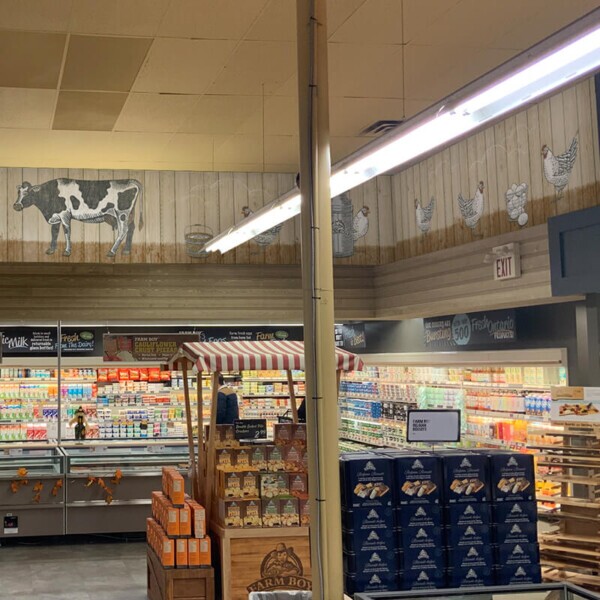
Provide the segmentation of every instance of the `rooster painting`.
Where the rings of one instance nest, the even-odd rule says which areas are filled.
[[[252,241],[262,247],[267,247],[271,245],[275,240],[279,234],[282,227],[283,223],[273,227],[254,237]],[[244,206],[241,212],[245,219],[250,216],[254,213],[248,206]]]
[[[544,175],[547,181],[554,186],[557,200],[562,198],[564,188],[567,186],[577,155],[578,147],[578,142],[577,135],[574,136],[568,149],[562,154],[555,156],[549,146],[545,144],[542,148],[543,164]]]
[[[421,200],[415,199],[415,209],[417,226],[424,234],[430,231],[436,200],[432,197],[428,205],[426,206],[422,206]]]
[[[363,206],[357,213],[354,218],[353,223],[353,237],[354,241],[355,241],[363,237],[367,234],[369,227],[369,222],[368,217],[370,210],[368,206]]]
[[[458,201],[461,214],[467,227],[474,229],[477,225],[483,214],[484,206],[484,182],[480,180],[477,189],[473,198],[465,199],[459,192]]]

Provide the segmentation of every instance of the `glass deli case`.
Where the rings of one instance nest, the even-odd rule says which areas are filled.
[[[2,523],[0,530],[0,537],[51,535],[60,535],[64,533],[65,519],[65,496],[64,477],[65,457],[58,447],[49,443],[40,442],[23,445],[13,444],[0,450],[0,516]]]
[[[181,442],[113,442],[108,444],[97,441],[86,440],[85,442],[65,442],[62,447],[66,462],[66,523],[65,534],[130,532],[143,531],[145,527],[145,519],[150,515],[151,491],[161,490],[161,470],[163,466],[176,466],[187,479],[189,459],[187,445]]]

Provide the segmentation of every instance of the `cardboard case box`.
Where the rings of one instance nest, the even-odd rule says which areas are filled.
[[[447,527],[458,527],[490,525],[491,521],[491,516],[490,505],[486,503],[467,503],[465,504],[457,504],[451,505],[446,508],[446,520],[445,522]]]
[[[398,572],[399,560],[399,554],[395,551],[372,551],[353,553],[344,551],[343,556],[344,571],[351,573],[359,573],[363,575],[378,574],[391,574]]]
[[[486,567],[490,569],[494,568],[494,558],[491,545],[482,546],[480,545],[471,545],[473,546],[449,547],[447,553],[447,563],[449,568],[454,569],[461,569],[475,567]]]
[[[405,552],[423,549],[429,549],[442,546],[443,535],[443,531],[441,527],[422,527],[418,528],[411,528],[403,530],[399,532],[399,545]]]
[[[446,566],[446,558],[443,546],[426,549],[422,549],[414,551],[406,550],[403,555],[403,570],[405,574],[410,574],[411,572],[423,570],[443,570]]]
[[[443,518],[442,507],[438,504],[408,504],[399,506],[396,510],[396,522],[401,529],[420,527],[441,527],[443,523]]]
[[[496,585],[502,585],[534,584],[541,583],[541,569],[539,564],[524,566],[499,566],[496,570]]]
[[[384,506],[391,506],[393,501],[392,494],[393,483],[392,470],[393,462],[390,458],[373,454],[356,454],[342,456],[340,461],[343,503],[346,509],[352,508]]]
[[[468,588],[490,586],[494,584],[494,570],[490,567],[482,566],[480,567],[473,567],[448,569],[447,574],[448,586],[452,588]]]
[[[508,567],[516,567],[518,566],[529,567],[533,565],[539,565],[540,560],[539,553],[539,548],[538,544],[501,544],[496,546],[497,550],[496,559],[497,564]]]
[[[533,456],[529,454],[502,452],[496,452],[489,455],[491,476],[491,485],[494,502],[517,501],[535,501],[535,470]]]
[[[524,502],[518,501],[516,502],[505,502],[492,505],[492,516],[493,520],[496,524],[533,523],[537,523],[537,502]]]
[[[374,574],[366,576],[362,574],[352,574],[344,573],[344,587],[345,593],[352,596],[357,593],[366,592],[377,592],[394,591],[398,589],[398,573],[380,574]]]
[[[410,454],[408,455],[398,455],[394,457],[394,467],[395,485],[399,504],[435,504],[440,502],[442,487],[442,479],[441,464],[438,456],[422,454]]]
[[[397,541],[395,533],[390,527],[389,529],[370,529],[354,531],[343,529],[342,533],[343,537],[343,546],[346,551],[354,553],[374,551],[395,551],[397,548]]]
[[[460,452],[441,453],[444,477],[444,496],[448,504],[468,502],[486,502],[490,500],[489,465],[488,457],[483,454]]]
[[[537,532],[537,523],[508,523],[510,524],[495,525],[495,544],[536,544],[538,539]]]
[[[354,531],[367,530],[395,529],[395,510],[391,507],[369,507],[367,508],[357,508],[350,510],[342,510],[342,524],[345,529]]]
[[[403,590],[415,590],[438,589],[446,587],[446,577],[444,569],[423,569],[410,572],[403,572],[399,579],[399,587]]]
[[[492,543],[492,528],[488,525],[450,525],[445,529],[446,535],[446,539],[448,547],[479,546],[485,546],[489,547]]]

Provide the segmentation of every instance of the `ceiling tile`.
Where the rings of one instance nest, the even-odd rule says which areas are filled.
[[[170,0],[74,0],[70,31],[76,33],[88,33],[112,35],[141,36],[154,36]]]
[[[426,30],[439,22],[443,23],[445,14],[462,1],[460,0],[428,0],[425,2],[422,0],[403,0],[404,10],[404,39],[405,43],[412,41]],[[446,35],[453,35],[459,40],[462,36],[453,31],[448,31]],[[461,30],[465,27],[462,25]],[[467,31],[464,35],[468,35]]]
[[[67,32],[73,0],[0,0],[1,27],[5,29],[35,31]]]
[[[221,162],[226,163],[263,163],[263,141],[261,136],[255,135],[232,135],[234,136],[215,137],[215,150],[214,155],[215,159],[215,163]]]
[[[261,110],[262,98],[255,96],[209,95],[200,98],[192,113],[182,125],[180,131],[190,133],[219,134],[236,133],[243,122],[255,112]]]
[[[62,90],[130,91],[152,42],[151,38],[108,37],[71,35],[61,85]]]
[[[241,43],[223,71],[208,91],[212,94],[237,94],[254,95],[271,94],[288,80],[296,70],[296,51],[295,44],[290,42],[268,42],[246,41]]]
[[[265,99],[265,115],[264,113],[265,126],[264,130],[266,135],[298,135],[299,124],[298,103],[297,98],[281,96],[273,96]]]
[[[151,47],[148,57],[139,74],[134,87],[134,91],[171,93],[202,94],[223,69],[228,58],[235,46],[234,41],[165,39],[156,39]]]
[[[199,96],[186,95],[131,93],[128,98],[120,114],[114,127],[115,131],[160,132],[174,132],[178,131],[183,122],[188,118],[198,101]]]
[[[330,97],[330,128],[332,136],[358,136],[366,127],[379,120],[401,120],[404,115],[404,101],[400,99],[374,98],[360,98]]]
[[[127,97],[126,93],[100,92],[82,92],[60,91],[54,119],[53,129],[61,130],[111,131]]]
[[[259,16],[268,0],[217,0],[172,0],[158,31],[159,36],[186,38],[219,39],[238,40],[242,38],[255,19]]]
[[[332,164],[343,159],[369,142],[371,138],[357,137],[349,137],[331,136],[331,148]]]
[[[249,40],[268,41],[296,41],[296,0],[270,0],[268,4],[247,34],[245,39]]]
[[[168,144],[163,147],[163,160],[192,162],[213,163],[214,151],[214,140],[213,136],[208,135],[181,133],[176,133],[171,138]]]
[[[57,94],[56,90],[46,90],[15,88],[0,88],[0,128],[50,129]]]
[[[343,23],[353,15],[367,0],[327,0],[327,16],[328,36],[331,37]]]
[[[56,88],[58,81],[66,38],[65,34],[7,31],[0,31],[0,56],[4,58],[0,62],[0,87],[51,88]]]
[[[265,163],[272,165],[276,164],[294,166],[289,170],[293,172],[299,170],[299,140],[298,136],[291,135],[287,136],[265,136],[264,145]]]
[[[330,37],[330,41],[337,42],[387,44],[402,44],[402,3],[397,0],[368,0],[357,9]]]
[[[329,43],[329,96],[379,97],[384,98],[403,98],[402,79],[402,47],[393,45],[355,44]]]
[[[406,117],[409,118],[416,115],[422,111],[432,106],[440,100],[415,98],[405,98],[405,107]]]
[[[516,51],[503,49],[465,48],[442,46],[418,46],[411,43],[406,48],[406,65],[405,84],[407,97],[420,98],[443,98],[512,57]]]
[[[298,80],[297,75],[295,72],[292,76],[273,92],[273,95],[278,96],[288,96],[297,97],[298,93]]]

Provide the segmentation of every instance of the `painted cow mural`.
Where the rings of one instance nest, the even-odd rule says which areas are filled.
[[[71,256],[71,221],[76,220],[85,223],[108,223],[116,233],[114,244],[106,255],[113,258],[124,240],[125,242],[122,252],[125,256],[130,254],[132,241],[135,230],[135,209],[139,195],[140,205],[138,229],[143,229],[143,208],[142,187],[139,181],[133,179],[123,180],[80,180],[59,178],[37,185],[31,185],[28,181],[17,186],[18,197],[13,207],[17,212],[35,205],[51,227],[51,243],[45,254],[51,255],[56,251],[58,235],[62,224],[66,243],[64,256]]]

